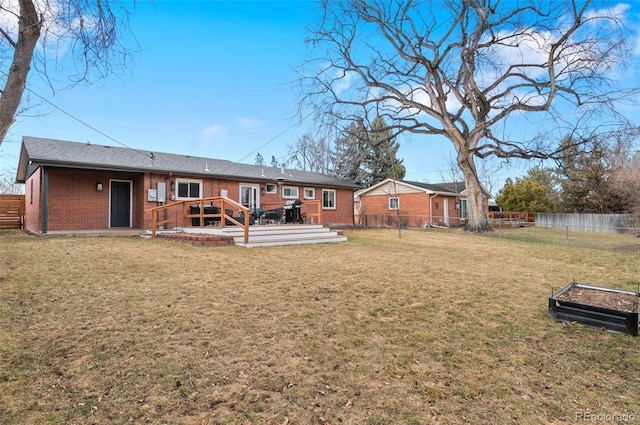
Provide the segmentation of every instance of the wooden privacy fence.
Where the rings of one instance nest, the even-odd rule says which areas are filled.
[[[562,213],[536,213],[535,226],[544,227],[561,228],[569,230],[590,232],[613,233],[629,233],[639,229],[634,229],[631,221],[632,216],[628,214],[584,214]]]
[[[0,229],[22,229],[25,203],[25,196],[23,195],[0,194]]]

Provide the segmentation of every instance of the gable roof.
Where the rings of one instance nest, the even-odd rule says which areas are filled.
[[[399,185],[414,189],[419,191],[423,191],[428,194],[436,194],[452,196],[461,196],[465,190],[465,186],[464,182],[456,182],[432,184],[428,183],[408,181],[395,181],[392,179],[388,178],[368,188],[360,190],[355,193],[355,197],[358,197],[367,193],[372,192],[385,185],[394,182]]]
[[[406,181],[401,182],[415,187],[425,189],[433,193],[459,195],[463,193],[466,189],[464,181],[458,182],[448,182],[433,184],[420,182]]]
[[[168,173],[215,178],[271,182],[280,179],[292,184],[304,184],[355,189],[360,187],[352,182],[319,173],[297,170],[284,170],[280,168],[245,164],[224,160],[141,150],[119,147],[24,136],[23,138],[16,179],[17,183],[24,183],[35,167],[44,166],[113,171]]]

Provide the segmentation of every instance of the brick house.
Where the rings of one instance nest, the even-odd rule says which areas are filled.
[[[151,208],[178,201],[218,196],[224,196],[250,209],[277,207],[289,200],[300,199],[322,209],[322,224],[353,225],[353,192],[358,186],[350,182],[317,173],[236,163],[230,161],[174,154],[24,136],[22,142],[16,181],[25,184],[25,214],[24,227],[27,231],[44,234],[49,231],[94,230],[113,228],[149,229],[151,225]]]
[[[435,184],[387,179],[368,188],[357,191],[354,195],[355,217],[356,223],[373,227],[395,227],[400,219],[400,224],[411,227],[436,226],[460,226],[465,224],[467,213],[467,203],[465,186],[464,182],[456,182]]]

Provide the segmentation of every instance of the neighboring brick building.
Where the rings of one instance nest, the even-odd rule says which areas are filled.
[[[464,182],[443,183],[433,184],[387,179],[369,188],[355,192],[355,215],[356,223],[373,227],[396,227],[399,219],[401,225],[412,227],[435,226],[457,226],[464,225],[467,213],[466,192]]]
[[[221,196],[225,196],[253,210],[277,207],[288,200],[300,199],[309,202],[301,209],[321,208],[322,224],[350,225],[354,222],[353,191],[359,187],[350,182],[317,173],[236,163],[222,160],[146,151],[117,147],[30,137],[23,137],[16,181],[25,184],[25,212],[24,229],[36,233],[61,230],[88,230],[114,228],[150,229],[151,223],[151,208],[175,201]]]

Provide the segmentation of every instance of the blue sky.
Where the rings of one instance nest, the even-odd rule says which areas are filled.
[[[175,1],[159,0],[152,6],[144,1],[138,3],[130,27],[139,45],[130,70],[91,86],[80,86],[54,93],[32,72],[28,88],[56,106],[44,102],[18,119],[0,148],[0,169],[16,168],[21,137],[25,135],[110,145],[124,145],[136,149],[194,155],[254,164],[257,151],[270,163],[272,154],[281,161],[286,160],[287,148],[306,132],[315,132],[312,120],[300,120],[295,114],[298,100],[295,86],[296,70],[306,58],[306,28],[317,21],[320,11],[315,1]],[[439,182],[446,178],[452,150],[449,143],[414,135],[401,138],[398,157],[404,160],[407,180]],[[503,169],[497,172],[500,184],[517,170]]]
[[[110,145],[120,143],[133,148],[210,157],[254,164],[257,151],[269,162],[273,154],[280,160],[286,159],[287,148],[306,132],[314,132],[314,126],[310,119],[300,122],[296,115],[297,95],[295,84],[290,84],[297,79],[296,69],[302,65],[306,54],[306,28],[318,20],[317,3],[308,1],[155,1],[155,8],[144,2],[139,2],[130,26],[139,46],[131,70],[97,84],[60,91],[54,93],[32,73],[29,88],[67,113],[62,112],[45,102],[18,119],[0,148],[1,168],[13,167],[17,160],[21,137],[25,135]],[[407,180],[441,182],[441,170],[448,164],[448,145],[443,141],[436,146],[406,138],[398,155],[407,167]],[[103,133],[99,133],[66,114],[71,115]]]

